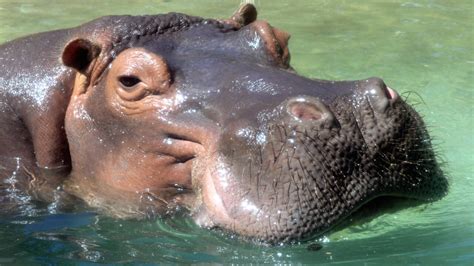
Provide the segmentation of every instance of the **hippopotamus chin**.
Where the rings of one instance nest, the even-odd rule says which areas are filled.
[[[4,180],[15,178],[16,186],[37,199],[50,201],[59,193],[71,195],[107,214],[119,217],[142,217],[169,212],[177,207],[185,208],[200,226],[220,228],[245,237],[271,243],[302,241],[327,231],[370,200],[384,195],[436,201],[447,192],[447,182],[435,159],[429,136],[419,115],[379,78],[350,81],[332,81],[309,79],[299,75],[289,66],[288,34],[257,18],[256,8],[248,4],[243,6],[228,20],[203,19],[175,13],[149,16],[117,16],[103,17],[75,28],[32,35],[0,46],[0,122],[3,126],[0,130],[0,178]]]

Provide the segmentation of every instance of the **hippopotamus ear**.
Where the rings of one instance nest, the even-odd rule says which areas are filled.
[[[238,9],[238,10],[234,12],[230,19],[232,22],[236,23],[241,27],[245,26],[253,22],[257,19],[257,11],[254,5],[248,3],[243,5]]]
[[[79,38],[71,41],[66,45],[63,51],[62,56],[62,61],[64,65],[73,68],[84,75],[89,76],[91,69],[91,64],[99,55],[101,50],[99,46],[93,43],[86,39]]]

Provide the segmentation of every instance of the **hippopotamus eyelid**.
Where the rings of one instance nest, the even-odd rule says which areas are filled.
[[[119,76],[118,80],[123,87],[129,89],[133,87],[142,81],[137,77],[133,75],[122,75],[124,76]]]

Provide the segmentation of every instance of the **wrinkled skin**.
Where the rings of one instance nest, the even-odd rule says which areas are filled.
[[[180,206],[186,208],[197,223],[205,227],[216,227],[247,237],[271,243],[301,241],[327,231],[370,200],[382,196],[404,197],[425,200],[437,200],[447,192],[447,183],[435,159],[428,134],[419,115],[379,78],[354,81],[335,81],[313,80],[297,75],[289,65],[288,34],[257,20],[254,7],[247,4],[226,21],[204,20],[179,14],[138,17],[121,16],[101,18],[77,28],[33,35],[0,46],[0,65],[3,72],[0,77],[0,176],[4,181],[3,202],[14,201],[9,192],[13,184],[36,199],[50,201],[58,194],[76,197],[107,214],[122,217],[142,217],[164,213]]]

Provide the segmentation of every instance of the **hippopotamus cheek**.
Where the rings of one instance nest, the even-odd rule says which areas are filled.
[[[111,187],[121,190],[136,192],[151,191],[156,191],[165,188],[176,187],[191,188],[191,177],[192,161],[187,161],[183,163],[176,163],[176,158],[171,156],[149,153],[144,153],[139,150],[129,146],[125,146],[116,151],[112,151],[106,157],[101,159],[103,162],[98,175],[99,180]]]
[[[65,128],[72,160],[74,167],[77,158],[85,156],[85,150],[89,147],[96,147],[100,142],[100,138],[98,138],[96,130],[93,126],[93,119],[88,111],[84,107],[82,96],[73,96],[70,104],[66,112],[65,121]],[[92,138],[91,136],[96,136]]]

